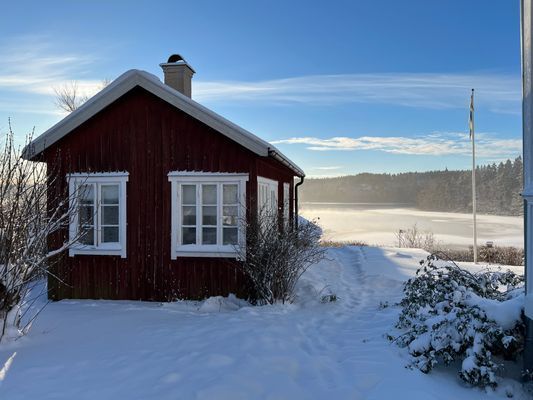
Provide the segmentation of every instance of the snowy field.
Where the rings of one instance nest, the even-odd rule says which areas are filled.
[[[377,205],[341,203],[303,203],[300,214],[310,220],[319,218],[319,223],[324,230],[325,239],[340,241],[361,240],[369,244],[392,246],[397,245],[397,238],[395,234],[401,229],[412,228],[415,223],[422,230],[428,230],[433,232],[436,238],[441,244],[459,247],[466,247],[472,244],[472,214],[421,211],[410,208],[404,208],[397,205]],[[496,245],[523,247],[523,217],[517,217],[486,215],[478,215],[477,219],[478,231],[478,243],[483,244],[491,239]]]
[[[416,271],[419,262],[427,253],[411,249],[345,247],[328,250],[327,259],[306,272],[299,283],[297,303],[290,305],[254,307],[236,299],[211,298],[204,302],[179,302],[167,304],[125,301],[62,301],[48,305],[37,320],[28,336],[0,347],[0,399],[92,399],[232,399],[392,399],[429,400],[505,398],[509,392],[517,399],[526,398],[517,381],[505,380],[495,393],[466,388],[452,370],[438,369],[429,375],[406,368],[407,352],[388,342],[383,335],[392,327],[399,312],[397,308],[378,308],[381,301],[394,302],[400,298],[402,283]],[[329,294],[337,294],[337,302],[321,303],[320,297]]]

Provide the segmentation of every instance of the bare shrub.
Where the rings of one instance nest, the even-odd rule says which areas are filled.
[[[400,247],[411,248],[419,248],[431,252],[435,250],[437,242],[432,231],[422,231],[418,228],[417,224],[414,224],[413,227],[406,230],[400,230],[396,235]]]
[[[446,248],[439,243],[431,231],[421,231],[416,224],[411,228],[406,230],[401,230],[395,234],[398,241],[399,247],[423,249],[431,253],[438,253],[447,260],[453,261],[474,262],[473,251],[473,247],[465,248]],[[524,265],[524,249],[508,246],[490,246],[484,245],[478,247],[478,262],[493,264],[508,265],[517,266]]]
[[[36,277],[48,275],[51,259],[66,250],[72,243],[65,242],[59,248],[49,251],[47,239],[51,234],[68,225],[71,212],[68,195],[56,202],[56,206],[47,210],[47,196],[46,183],[55,179],[47,170],[45,164],[22,160],[21,149],[15,145],[14,135],[9,124],[9,131],[0,152],[0,325],[0,342],[9,330],[14,330],[13,334],[23,333],[21,321],[24,306],[29,300],[26,295],[32,288]],[[30,142],[32,136],[27,136],[26,143]]]
[[[322,240],[321,242],[320,240],[320,245],[324,247],[339,247],[350,246],[365,247],[369,245],[366,242],[358,240],[342,241],[326,240]]]
[[[239,264],[241,269],[250,279],[259,304],[273,304],[277,302],[292,302],[294,298],[294,289],[298,280],[308,267],[322,259],[326,250],[319,245],[321,231],[316,224],[303,220],[296,227],[291,224],[282,225],[279,221],[277,216],[263,211],[241,222],[244,226],[246,234],[246,246],[235,247],[240,260]]]
[[[485,245],[478,247],[478,262],[493,264],[519,266],[524,265],[524,249],[508,246],[494,246],[490,247]],[[473,262],[473,249],[471,245],[468,249],[442,249],[441,254],[445,255],[447,259],[455,261]]]

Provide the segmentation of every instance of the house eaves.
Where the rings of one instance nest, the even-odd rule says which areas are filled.
[[[256,154],[265,157],[271,156],[286,165],[298,176],[304,176],[304,171],[295,164],[272,145],[253,134],[212,111],[160,81],[157,77],[147,72],[139,70],[129,70],[120,76],[109,85],[77,109],[28,144],[23,151],[23,158],[28,159],[34,158],[96,114],[128,92],[137,86],[141,87],[151,93],[205,124]]]

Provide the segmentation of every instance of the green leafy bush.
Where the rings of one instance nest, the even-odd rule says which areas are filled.
[[[457,360],[462,361],[459,377],[471,385],[485,387],[495,387],[497,383],[496,373],[502,367],[501,359],[516,360],[523,350],[524,326],[521,317],[523,306],[523,277],[509,271],[484,271],[473,273],[460,268],[457,264],[440,260],[433,254],[422,261],[416,277],[409,280],[404,287],[404,296],[400,303],[402,309],[396,327],[401,333],[398,337],[389,337],[402,347],[407,348],[412,358],[410,366],[428,374],[437,364],[449,364]]]

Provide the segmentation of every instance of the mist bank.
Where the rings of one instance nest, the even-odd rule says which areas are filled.
[[[323,231],[323,239],[327,241],[341,242],[362,241],[370,245],[399,246],[397,235],[400,229],[405,230],[412,228],[416,224],[420,232],[432,232],[438,246],[445,249],[466,249],[472,245],[472,213],[455,213],[417,210],[417,209],[383,204],[377,205],[318,203],[302,203],[300,212],[302,216],[308,219],[317,221]],[[495,246],[511,246],[523,248],[523,217],[479,214],[477,219],[478,237],[478,244],[483,245],[488,241],[492,241]]]
[[[391,174],[383,174],[363,173],[351,176],[306,179],[305,184],[300,187],[301,201],[306,202],[367,203],[401,203],[421,210],[464,213],[472,212],[471,170],[461,170],[455,171],[445,170],[444,171],[414,172]],[[523,166],[521,156],[512,161],[477,166],[476,177],[477,208],[479,213],[485,214],[519,216],[523,214],[523,204],[520,194],[522,190],[522,174]]]

